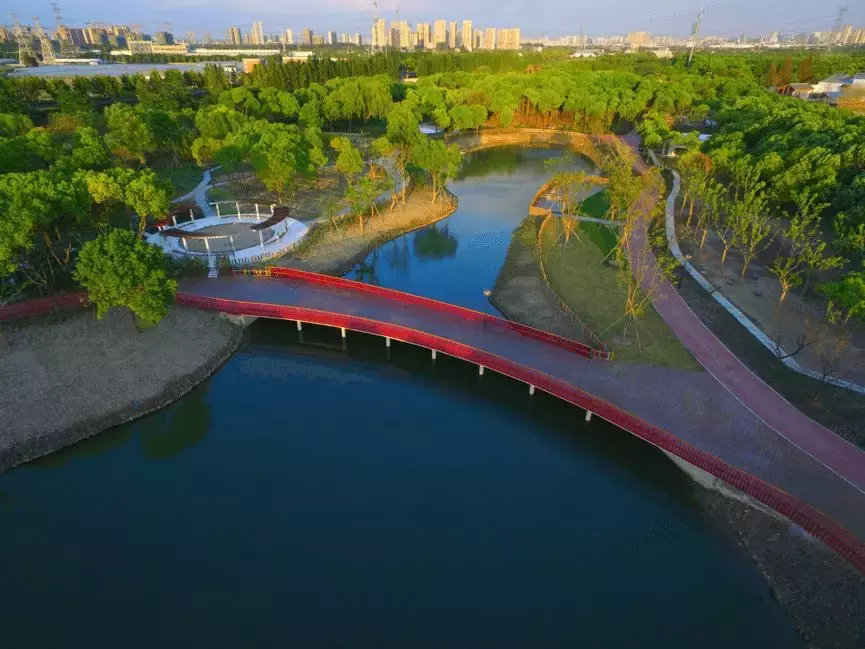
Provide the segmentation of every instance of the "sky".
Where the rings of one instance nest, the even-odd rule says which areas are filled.
[[[750,36],[758,36],[770,31],[816,31],[832,29],[841,4],[851,5],[843,22],[865,28],[865,0],[838,0],[838,5],[814,0],[604,0],[600,2],[576,2],[572,0],[379,0],[379,14],[390,20],[398,15],[413,24],[443,18],[449,20],[471,19],[476,27],[521,26],[524,36],[557,36],[586,32],[592,35],[611,35],[643,30],[656,34],[687,35],[700,6],[707,6],[702,31],[705,35],[737,36],[743,32]],[[276,33],[292,27],[296,33],[307,26],[316,31],[332,30],[369,34],[373,9],[370,0],[146,0],[59,0],[66,24],[77,27],[95,21],[141,25],[145,33],[166,29],[155,21],[170,21],[174,34],[181,37],[190,29],[199,36],[208,30],[214,38],[223,38],[230,25],[238,25],[246,33],[254,20],[262,20],[265,33]],[[29,23],[32,16],[38,16],[44,27],[54,24],[49,0],[4,0],[4,14],[17,12],[20,22]]]

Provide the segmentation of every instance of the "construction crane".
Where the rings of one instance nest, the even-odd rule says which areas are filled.
[[[77,55],[78,49],[73,41],[70,33],[64,26],[58,2],[54,1],[51,5],[56,24],[56,34],[60,44],[60,53],[62,58],[71,58]]]
[[[17,18],[17,14],[11,14],[13,21],[13,30],[19,49],[19,63],[24,66],[26,61],[37,61],[32,42],[32,38],[30,34],[24,30]]]

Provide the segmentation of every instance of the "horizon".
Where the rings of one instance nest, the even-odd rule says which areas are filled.
[[[520,27],[524,39],[562,36],[583,33],[600,36],[622,35],[634,31],[646,31],[656,35],[684,37],[689,34],[701,4],[708,5],[701,30],[704,36],[759,36],[769,32],[800,32],[831,31],[837,19],[838,8],[810,1],[797,3],[792,7],[783,0],[766,0],[759,5],[741,0],[731,0],[722,4],[692,0],[658,0],[647,6],[635,0],[614,0],[602,6],[591,6],[577,9],[572,16],[561,16],[562,2],[553,0],[529,8],[513,0],[497,4],[493,16],[486,3],[478,0],[438,2],[433,6],[425,0],[381,2],[378,15],[389,21],[406,20],[413,25],[443,19],[450,21],[472,20],[475,26]],[[169,2],[155,0],[144,9],[125,0],[104,6],[91,0],[68,0],[60,4],[64,24],[78,28],[92,22],[116,24],[140,24],[145,33],[165,30],[165,23],[171,23],[171,32],[180,39],[190,30],[200,37],[206,31],[214,38],[224,37],[231,26],[238,26],[246,33],[254,21],[261,21],[267,34],[310,28],[317,32],[329,31],[370,34],[373,14],[370,4],[355,0],[329,0],[321,4],[311,0],[299,0],[293,12],[277,11],[277,3],[266,0],[241,4],[232,0],[180,0]],[[27,24],[35,14],[46,29],[53,29],[55,24],[48,0],[36,4],[22,0],[10,0],[8,13],[17,13],[19,21]],[[865,27],[865,6],[858,4],[847,11],[842,24]],[[544,25],[557,25],[552,30]]]

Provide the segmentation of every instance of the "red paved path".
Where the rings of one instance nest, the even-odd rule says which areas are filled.
[[[742,403],[779,434],[827,466],[861,490],[865,492],[865,453],[808,417],[787,401],[749,369],[707,328],[670,283],[661,277],[651,249],[647,245],[645,220],[642,228],[635,228],[631,242],[631,260],[644,260],[640,279],[644,286],[656,286],[658,295],[653,301],[654,307],[679,339],[709,373]],[[632,135],[622,138],[635,149],[639,144],[639,138]],[[637,166],[642,172],[646,166],[640,161]]]

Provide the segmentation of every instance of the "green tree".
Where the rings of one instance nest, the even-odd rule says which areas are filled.
[[[426,139],[414,147],[413,152],[412,162],[425,171],[429,173],[432,183],[432,201],[437,202],[439,195],[447,181],[455,177],[458,172],[462,159],[462,155],[458,147],[454,144],[447,146],[440,140],[432,140]]]
[[[0,136],[5,137],[12,137],[25,134],[33,128],[33,122],[25,115],[17,113],[0,113]]]
[[[128,307],[135,315],[138,325],[142,327],[152,326],[160,321],[167,315],[168,307],[173,301],[177,288],[177,282],[169,278],[166,271],[164,255],[160,249],[136,238],[131,231],[116,229],[84,244],[78,257],[74,278],[87,290],[89,301],[97,307],[97,317],[102,318],[112,307]]]
[[[820,292],[828,299],[827,312],[830,322],[839,322],[846,323],[851,317],[865,318],[865,272],[849,272],[841,281],[823,284],[820,288]]]
[[[354,177],[363,170],[364,166],[363,158],[358,150],[347,137],[336,137],[331,142],[331,146],[338,154],[335,164],[337,171],[344,177],[349,185],[353,184]]]
[[[105,136],[105,141],[112,153],[127,161],[135,161],[142,165],[146,163],[146,156],[158,150],[155,137],[152,131],[145,121],[135,109],[122,104],[115,104],[105,108],[105,113],[108,131]]]

